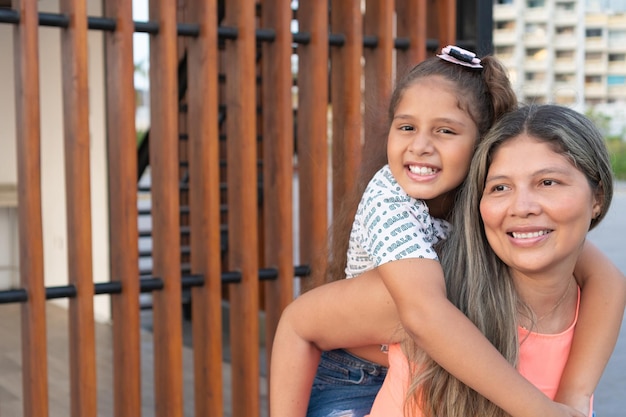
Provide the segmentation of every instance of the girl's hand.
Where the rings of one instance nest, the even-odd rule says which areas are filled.
[[[555,416],[570,417],[590,417],[585,412],[581,412],[580,409],[576,409],[564,404],[555,402],[556,407],[556,412]],[[589,404],[587,401],[587,406],[583,408],[587,410],[589,409]]]
[[[582,413],[586,417],[592,417],[591,397],[587,395],[565,395],[558,393],[555,399],[558,403],[563,405],[565,404],[578,411]]]

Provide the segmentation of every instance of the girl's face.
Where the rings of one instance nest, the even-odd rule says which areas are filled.
[[[406,89],[398,105],[389,130],[387,150],[389,165],[394,176],[405,192],[415,198],[426,200],[432,215],[436,217],[443,217],[452,199],[446,199],[449,193],[455,190],[466,177],[478,134],[477,126],[467,113],[459,107],[459,102],[452,83],[439,76],[432,76],[420,80]]]
[[[492,163],[488,170],[484,191],[480,205],[480,210],[489,244],[500,259],[515,271],[524,274],[548,273],[552,275],[559,272],[571,274],[589,228],[592,217],[600,212],[601,204],[595,196],[584,174],[575,167],[564,155],[557,153],[546,143],[526,134],[522,134],[504,143],[494,152]]]

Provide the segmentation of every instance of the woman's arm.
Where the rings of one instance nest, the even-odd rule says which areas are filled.
[[[389,343],[402,340],[402,333],[395,306],[379,276],[366,273],[357,278],[346,279],[323,285],[307,292],[296,299],[287,307],[281,316],[273,343],[270,376],[270,417],[305,417],[312,385],[318,364],[321,350],[356,347],[379,343]]]
[[[515,417],[526,417],[568,415],[576,415],[574,411],[561,406],[552,401],[520,374],[499,352],[474,325],[470,320],[447,299],[443,274],[440,264],[435,260],[413,258],[395,261],[379,266],[377,270],[390,293],[397,308],[404,329],[427,354],[449,372],[463,382]]]
[[[589,405],[591,396],[596,387],[615,346],[624,314],[626,303],[626,278],[604,254],[587,240],[576,265],[575,276],[582,289],[579,317],[571,350],[561,381],[556,399],[590,415]]]

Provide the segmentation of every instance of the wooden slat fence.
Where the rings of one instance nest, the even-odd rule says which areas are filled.
[[[333,215],[358,179],[360,161],[366,154],[383,152],[379,133],[363,128],[365,120],[384,127],[386,102],[396,76],[443,44],[455,43],[456,1],[419,0],[227,0],[149,0],[150,21],[133,23],[131,1],[104,0],[104,16],[87,16],[86,0],[60,0],[60,15],[39,15],[36,0],[14,0],[11,9],[0,9],[0,21],[14,24],[21,289],[0,292],[0,302],[22,302],[23,409],[25,417],[49,416],[45,301],[52,289],[45,287],[42,238],[39,87],[38,26],[59,26],[61,40],[68,238],[68,286],[54,289],[69,298],[71,416],[98,416],[93,306],[94,294],[112,294],[114,416],[141,416],[140,292],[153,292],[155,416],[220,416],[228,409],[237,417],[268,415],[261,403],[261,360],[268,362],[274,331],[282,309],[294,298],[294,277],[323,270],[326,260],[327,230]],[[105,31],[107,135],[111,282],[93,283],[89,150],[89,103],[86,31]],[[138,263],[137,155],[133,74],[133,32],[150,33],[150,148],[153,260],[152,277],[140,281]],[[184,409],[181,288],[191,290],[193,346],[194,407]],[[230,311],[231,387],[222,385],[222,302],[226,293]],[[181,205],[188,205],[188,237],[190,271],[181,270]],[[186,58],[186,113],[180,113],[178,67],[181,56]],[[264,310],[267,358],[259,356],[259,312]],[[181,200],[181,159],[185,154],[188,191]],[[224,404],[224,390],[232,390],[232,404]],[[227,228],[226,253],[221,229]],[[179,142],[180,131],[185,130],[186,142]]]

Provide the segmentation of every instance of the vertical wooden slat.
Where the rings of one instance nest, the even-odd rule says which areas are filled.
[[[89,105],[87,49],[87,17],[85,0],[61,0],[59,9],[70,16],[69,27],[61,31],[65,159],[67,215],[68,266],[69,282],[75,286],[77,294],[69,301],[70,345],[70,368],[71,416],[76,417],[96,416],[96,373],[93,298],[94,293],[92,267],[91,209],[90,194],[90,158]]]
[[[19,12],[20,22],[14,26],[14,45],[17,157],[19,257],[21,286],[28,292],[28,299],[21,307],[22,384],[24,417],[48,417],[48,404],[46,314],[43,263],[43,242],[41,203],[40,90],[39,86],[38,15],[36,0],[13,0],[13,8]]]
[[[398,51],[397,58],[397,77],[399,77],[406,71],[419,62],[426,58],[427,24],[427,0],[397,0],[396,12],[397,16],[397,36],[409,39],[409,50]]]
[[[437,0],[438,30],[438,37],[439,45],[438,50],[448,45],[456,45],[456,0]]]
[[[331,88],[332,120],[332,166],[333,188],[333,213],[340,211],[340,207],[349,191],[354,188],[361,159],[361,154],[363,123],[361,108],[362,101],[361,94],[362,70],[361,60],[363,52],[363,19],[360,0],[333,0],[331,7],[331,32],[345,35],[345,43],[340,47],[331,47]]]
[[[228,255],[229,269],[239,271],[242,277],[241,283],[230,287],[230,333],[231,337],[233,417],[253,417],[259,415],[259,375],[260,365],[258,352],[259,338],[258,228],[256,122],[255,0],[231,0],[226,3],[225,25],[235,27],[238,33],[237,40],[226,41],[225,52],[226,79],[227,167],[228,188],[227,192],[228,216]]]
[[[299,189],[299,206],[300,214],[299,231],[300,263],[310,265],[314,272],[325,270],[326,238],[328,223],[328,147],[327,143],[328,75],[328,0],[300,0],[298,8],[299,31],[310,34],[311,39],[308,44],[298,46],[298,105],[297,128],[297,146]],[[303,286],[307,287],[306,279]]]
[[[141,415],[141,384],[139,298],[137,181],[137,147],[135,139],[135,113],[133,43],[134,24],[132,20],[132,4],[125,0],[106,0],[105,5],[105,16],[116,20],[116,31],[105,33],[106,61],[106,90],[108,171],[110,232],[111,281],[121,281],[123,292],[112,296],[113,344],[113,374],[114,412],[116,417],[132,417]]]
[[[370,36],[376,36],[378,40],[376,48],[364,48],[364,55],[365,60],[364,71],[365,88],[363,95],[365,114],[363,154],[370,158],[380,158],[380,164],[363,164],[361,171],[362,179],[367,180],[374,172],[364,172],[365,167],[371,166],[376,167],[386,162],[386,141],[388,122],[387,111],[393,80],[393,62],[394,42],[393,23],[395,2],[387,0],[367,0],[364,21],[364,34]]]
[[[293,117],[291,91],[292,80],[291,67],[291,9],[289,0],[265,0],[262,7],[262,23],[264,28],[274,28],[277,38],[271,43],[264,43],[262,51],[263,69],[262,67],[263,115],[264,219],[265,231],[264,235],[265,267],[277,268],[279,279],[265,283],[266,338],[268,370],[274,335],[281,312],[293,298],[293,189]]]
[[[192,323],[194,356],[195,416],[223,415],[222,376],[221,262],[220,253],[220,201],[218,109],[218,75],[217,2],[213,0],[191,0],[189,4],[189,15],[193,23],[198,23],[200,28],[199,36],[189,41],[188,54],[188,75],[193,84],[188,90],[189,174],[191,268],[193,274],[204,275],[204,286],[192,288]]]
[[[178,152],[177,61],[176,2],[165,0],[150,0],[150,20],[159,23],[159,32],[150,38],[151,128],[150,135],[150,157],[152,189],[153,245],[153,274],[164,281],[164,289],[153,293],[155,406],[155,416],[160,417],[173,417],[183,415],[182,376],[182,330],[179,214],[178,173]]]

